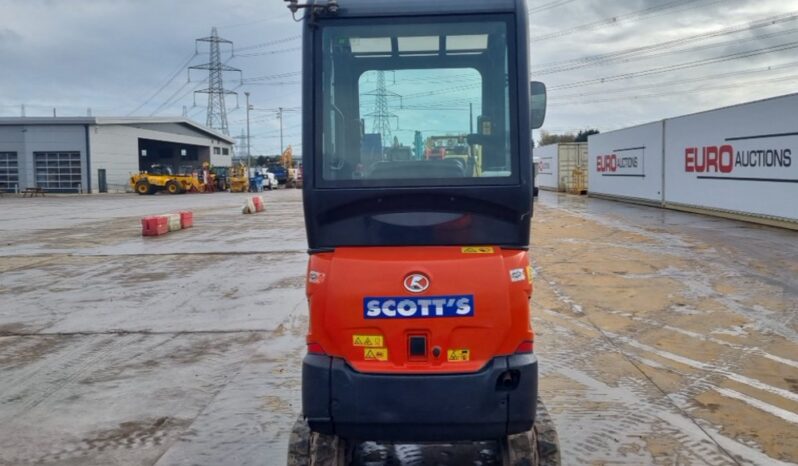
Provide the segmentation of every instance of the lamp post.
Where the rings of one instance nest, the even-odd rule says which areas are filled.
[[[249,102],[250,93],[245,91],[246,101],[246,115],[247,123],[246,121],[247,129],[247,178],[251,177],[250,176],[251,162],[251,155],[250,132],[250,111],[253,109]]]
[[[284,151],[283,138],[283,108],[279,107],[278,117],[280,121],[280,152],[281,156]]]

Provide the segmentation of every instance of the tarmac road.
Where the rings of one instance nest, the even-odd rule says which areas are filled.
[[[288,431],[299,409],[299,370],[307,321],[303,292],[306,258],[300,192],[266,192],[267,212],[250,217],[239,213],[245,195],[223,194],[142,197],[131,195],[0,198],[0,438],[0,464],[108,465],[284,464]],[[541,392],[559,429],[565,464],[796,464],[798,453],[798,233],[708,217],[544,192],[536,205],[532,252],[536,277],[532,311],[541,370]],[[492,449],[368,445],[360,446],[383,460],[367,464],[495,464]],[[181,209],[194,210],[195,228],[158,238],[138,237],[138,217]]]

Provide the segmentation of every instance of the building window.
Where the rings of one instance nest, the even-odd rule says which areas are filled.
[[[219,147],[214,147],[214,155],[220,155],[220,151],[221,152]]]
[[[17,152],[0,152],[0,191],[13,192],[19,183],[19,174]]]
[[[82,181],[82,169],[80,152],[34,152],[36,186],[46,191],[59,192],[79,192]]]
[[[223,155],[229,155],[229,149],[227,148],[223,148],[222,151]]]

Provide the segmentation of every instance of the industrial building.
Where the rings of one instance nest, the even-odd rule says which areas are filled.
[[[132,173],[148,169],[154,164],[169,166],[175,173],[199,169],[205,161],[220,168],[232,166],[234,139],[185,118],[47,117],[23,117],[19,118],[0,118],[0,191],[9,192],[21,191],[30,188],[40,188],[45,192],[70,193],[117,192],[130,190],[128,179]]]

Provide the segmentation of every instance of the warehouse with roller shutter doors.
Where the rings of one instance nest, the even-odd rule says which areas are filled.
[[[148,169],[154,164],[169,166],[176,173],[201,169],[203,163],[207,162],[217,167],[232,167],[234,140],[213,130],[185,118],[121,118],[99,117],[24,117],[20,118],[0,118],[0,191],[7,192],[23,191],[27,188],[41,188],[44,192],[64,193],[123,192],[131,190],[128,182],[131,174]]]

